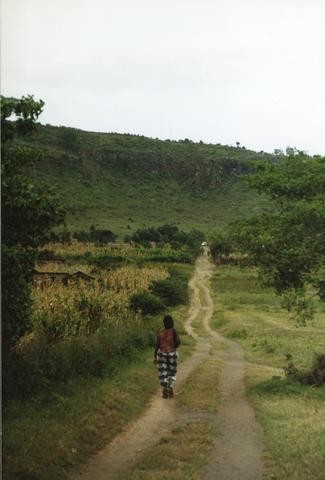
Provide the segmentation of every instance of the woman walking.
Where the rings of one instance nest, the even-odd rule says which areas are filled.
[[[173,390],[173,386],[176,380],[178,356],[177,349],[181,342],[179,337],[174,327],[173,319],[170,315],[166,315],[163,320],[165,330],[157,336],[156,345],[154,355],[154,363],[157,364],[160,384],[162,388],[162,394],[163,398],[172,398],[174,394]]]

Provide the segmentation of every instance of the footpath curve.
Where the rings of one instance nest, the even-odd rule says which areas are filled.
[[[204,480],[262,480],[263,437],[261,428],[256,421],[252,409],[245,398],[244,379],[244,370],[245,364],[243,352],[239,345],[220,336],[210,328],[209,324],[214,308],[209,287],[209,282],[214,269],[206,253],[197,259],[194,275],[190,281],[191,297],[188,320],[185,325],[187,332],[195,338],[197,343],[193,355],[184,362],[180,364],[175,393],[177,396],[192,371],[208,357],[212,343],[218,340],[227,345],[227,351],[216,354],[222,361],[219,390],[220,404],[216,418],[218,431],[213,454],[204,474]],[[72,476],[70,480],[123,480],[145,453],[146,449],[158,443],[161,438],[169,433],[179,418],[175,402],[162,399],[159,392],[151,400],[144,412],[127,426],[108,446],[95,455],[83,469]],[[200,337],[194,330],[192,324],[197,318],[201,321],[209,336]]]

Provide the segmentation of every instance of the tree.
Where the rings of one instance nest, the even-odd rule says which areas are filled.
[[[256,173],[247,179],[249,184],[261,193],[267,193],[272,201],[272,209],[249,219],[237,222],[231,225],[228,232],[233,242],[238,250],[249,255],[252,264],[258,267],[263,283],[274,288],[278,294],[286,296],[288,308],[295,312],[298,319],[303,323],[306,318],[310,317],[310,309],[305,297],[307,285],[313,285],[322,298],[321,288],[324,284],[321,274],[325,253],[324,233],[325,229],[325,204],[324,200],[325,184],[325,159],[320,157],[311,158],[301,152],[292,156],[287,157],[278,164],[261,163]]]
[[[46,241],[50,228],[63,222],[64,213],[53,192],[45,186],[39,185],[34,185],[26,175],[26,169],[38,153],[13,141],[23,135],[30,135],[35,128],[35,122],[42,111],[45,102],[35,100],[31,95],[20,99],[1,97],[2,157],[2,286],[2,324],[3,356],[5,361],[18,339],[30,329],[30,309],[31,305],[30,286],[30,281],[35,262],[38,247]]]
[[[211,236],[209,243],[210,243],[210,248],[211,254],[214,259],[215,260],[221,257],[227,257],[230,255],[232,248],[229,237],[223,233],[212,233]]]
[[[278,148],[274,149],[274,153],[273,151],[274,155],[280,156],[278,155],[284,155],[284,153],[282,149],[281,149]]]

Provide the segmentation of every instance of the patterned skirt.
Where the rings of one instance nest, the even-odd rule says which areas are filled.
[[[178,351],[168,353],[158,350],[157,357],[158,376],[159,378],[160,384],[163,388],[167,388],[172,387],[176,380],[177,367],[178,359]]]

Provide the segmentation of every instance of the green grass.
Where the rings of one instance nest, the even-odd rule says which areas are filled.
[[[120,239],[140,228],[161,225],[165,223],[176,223],[182,230],[189,230],[194,227],[206,232],[213,228],[219,229],[228,222],[252,213],[268,203],[255,193],[250,191],[238,179],[238,172],[247,170],[247,162],[261,158],[274,159],[272,155],[260,155],[255,152],[221,145],[196,144],[189,142],[171,142],[130,135],[100,134],[75,130],[76,142],[71,148],[62,141],[63,128],[39,125],[37,133],[31,138],[25,138],[24,142],[36,147],[43,152],[43,159],[37,162],[29,173],[37,182],[44,181],[54,187],[68,212],[66,222],[68,228],[73,231],[89,227],[92,223],[99,228],[108,228],[118,235]]]
[[[250,399],[256,411],[258,419],[263,426],[268,454],[266,478],[298,480],[323,480],[325,468],[325,387],[315,388],[298,384],[285,378],[283,368],[287,364],[286,355],[291,353],[295,365],[300,369],[309,369],[313,360],[314,352],[324,353],[325,337],[325,305],[315,301],[316,316],[314,322],[298,329],[295,322],[289,319],[288,313],[282,309],[280,299],[269,290],[260,288],[257,283],[257,274],[251,270],[226,266],[219,267],[212,281],[215,297],[216,310],[212,323],[219,332],[241,344],[245,351],[247,363],[246,380]]]
[[[132,365],[120,365],[118,375],[102,379],[88,378],[78,379],[52,394],[47,404],[34,402],[18,402],[9,409],[4,425],[4,475],[8,480],[31,478],[49,480],[66,477],[70,468],[75,467],[86,459],[89,455],[109,442],[133,416],[141,411],[145,402],[157,388],[157,381],[150,354],[146,353],[135,359]]]
[[[210,191],[204,196],[191,192],[174,179],[164,179],[160,178],[139,181],[135,178],[114,172],[115,182],[111,185],[106,171],[100,171],[88,188],[71,178],[69,173],[64,174],[52,172],[42,175],[43,179],[55,186],[63,202],[68,208],[66,223],[69,230],[75,231],[83,228],[87,230],[92,223],[99,228],[108,228],[118,235],[120,240],[126,235],[130,235],[138,229],[145,227],[157,226],[168,223],[175,223],[182,229],[186,231],[195,228],[207,233],[212,227],[220,228],[229,222],[256,211],[261,206],[261,200],[238,181],[226,184],[218,190]]]

